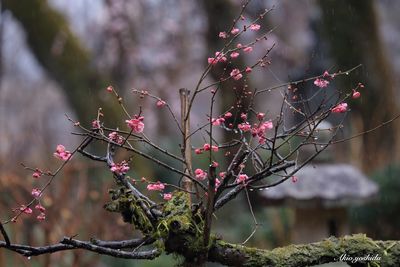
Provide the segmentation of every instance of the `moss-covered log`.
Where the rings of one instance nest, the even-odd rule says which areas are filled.
[[[78,39],[71,31],[66,20],[61,14],[50,7],[46,0],[35,0],[23,1],[5,0],[2,7],[9,10],[20,23],[24,29],[27,37],[27,42],[32,51],[37,59],[50,75],[53,78],[59,83],[64,90],[71,105],[78,115],[81,122],[83,123],[95,118],[97,109],[99,106],[105,109],[106,117],[112,118],[116,108],[109,103],[102,100],[98,94],[99,90],[103,90],[106,86],[105,79],[90,65],[92,64],[90,52],[80,43]]]
[[[341,259],[352,266],[400,266],[400,241],[375,241],[361,234],[339,238],[332,237],[320,242],[303,245],[292,245],[271,250],[264,250],[226,243],[222,241],[216,241],[209,254],[209,260],[231,266],[277,266],[294,267],[309,266],[331,262],[337,262]]]

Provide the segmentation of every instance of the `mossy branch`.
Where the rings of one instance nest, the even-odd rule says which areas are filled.
[[[218,262],[225,265],[234,266],[277,266],[294,267],[309,266],[326,263],[339,261],[344,258],[345,262],[352,266],[376,266],[370,264],[374,263],[377,266],[400,266],[400,241],[375,241],[362,234],[356,234],[358,235],[346,236],[339,238],[332,237],[319,242],[302,245],[291,245],[284,247],[271,250],[265,250],[230,244],[223,241],[217,240],[212,247],[209,253],[209,261]],[[367,256],[371,258],[376,257],[377,261],[371,260],[363,260]]]

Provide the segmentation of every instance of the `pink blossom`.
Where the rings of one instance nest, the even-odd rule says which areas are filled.
[[[209,57],[208,60],[208,64],[214,65],[218,63],[218,60],[213,57]]]
[[[61,160],[65,161],[69,160],[71,156],[71,152],[67,151],[63,145],[58,145],[56,148],[56,152],[52,154],[55,156],[55,157]]]
[[[135,133],[139,133],[143,132],[144,128],[143,118],[144,117],[135,115],[135,118],[130,120],[126,120],[125,122],[127,123],[128,127],[130,127]]]
[[[215,57],[218,61],[219,62],[226,62],[227,60],[227,59],[223,53],[219,52],[215,52]]]
[[[256,117],[258,118],[256,119],[263,120],[265,116],[265,113],[259,112],[260,113],[257,113]]]
[[[357,91],[354,91],[352,95],[352,98],[355,99],[359,98],[361,95],[361,93]]]
[[[224,114],[224,118],[227,119],[232,117],[232,113],[230,112],[228,112]]]
[[[42,205],[38,204],[35,206],[35,209],[40,211],[43,212],[46,210]]]
[[[112,164],[110,170],[115,173],[119,175],[121,175],[126,174],[129,170],[130,168],[127,162],[125,160],[120,163],[115,164],[115,163]]]
[[[124,138],[116,132],[111,132],[108,136],[109,139],[114,142],[118,144],[122,144],[124,142]]]
[[[266,142],[266,138],[263,136],[259,136],[259,141],[258,139],[259,144],[264,145]]]
[[[215,187],[216,189],[221,185],[221,181],[217,178],[215,180]]]
[[[204,151],[209,151],[211,149],[211,145],[207,143],[203,145],[203,147]]]
[[[242,44],[240,43],[239,43],[235,46],[239,49],[242,48]]]
[[[44,219],[46,218],[45,213],[40,213],[36,218],[38,219],[36,220],[42,221],[46,220]]]
[[[324,88],[328,86],[329,82],[329,81],[326,80],[321,78],[317,78],[314,82],[314,86],[315,85],[320,88]]]
[[[253,50],[253,49],[250,45],[249,47],[246,47],[242,50],[247,53],[254,51]]]
[[[232,70],[230,74],[231,77],[235,80],[240,80],[243,76],[240,71],[240,70],[236,68]]]
[[[164,107],[166,104],[166,102],[160,99],[160,101],[159,99],[156,103],[156,106],[159,108]]]
[[[113,87],[111,85],[106,88],[107,92],[111,93],[112,91],[113,93]]]
[[[219,175],[220,178],[223,179],[226,177],[226,172],[220,172]]]
[[[291,179],[293,183],[296,183],[298,181],[298,177],[296,176],[292,176]]]
[[[212,151],[217,152],[218,152],[219,148],[218,146],[212,145],[211,147]]]
[[[171,200],[172,198],[172,194],[170,193],[167,193],[163,194],[163,199],[167,201]]]
[[[224,118],[217,118],[219,119],[212,118],[212,119],[211,121],[213,126],[219,126],[226,121],[225,120]]]
[[[252,72],[252,68],[250,67],[246,67],[245,72],[247,73],[251,73]]]
[[[38,198],[41,194],[41,190],[36,188],[33,188],[31,193],[33,197]]]
[[[348,107],[347,103],[341,103],[336,106],[332,108],[332,113],[342,113],[346,112]]]
[[[241,113],[241,115],[240,116],[243,121],[247,120],[247,114],[245,113]]]
[[[163,183],[159,182],[151,184],[149,184],[147,186],[147,190],[152,191],[161,191],[165,189],[165,185]]]
[[[251,130],[251,125],[247,122],[243,123],[242,123],[238,125],[238,127],[241,131],[246,132]]]
[[[251,24],[249,27],[250,30],[257,31],[260,29],[260,25],[258,24]]]
[[[239,176],[238,174],[237,181],[238,183],[247,181],[247,180],[249,177],[245,174],[240,174]]]
[[[204,180],[207,176],[207,172],[203,171],[203,170],[198,168],[198,169],[195,170],[195,175],[196,179],[200,180]]]
[[[225,32],[220,32],[219,35],[219,37],[224,39],[228,37],[227,33]]]
[[[36,179],[40,177],[42,174],[42,172],[38,170],[36,170],[32,175],[32,177]]]
[[[239,33],[241,31],[237,28],[233,28],[231,31],[231,34],[235,35]]]
[[[198,149],[195,149],[195,154],[202,154],[203,152],[204,151],[200,148],[196,148]]]
[[[33,212],[31,208],[24,206],[26,205],[21,205],[19,209],[20,211],[26,214],[32,214],[32,212]]]
[[[100,126],[100,121],[96,119],[97,120],[93,120],[92,123],[92,128],[97,129],[98,129],[102,126]]]
[[[231,58],[237,58],[240,54],[237,52],[232,52],[230,55]]]
[[[330,80],[332,80],[334,77],[334,75],[329,74],[328,71],[325,71],[323,74],[323,78]]]
[[[219,163],[215,161],[212,161],[212,165],[211,163],[212,167],[217,168],[219,165]]]

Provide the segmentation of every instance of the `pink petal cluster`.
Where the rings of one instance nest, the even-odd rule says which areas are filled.
[[[346,112],[348,107],[347,103],[341,103],[336,106],[332,108],[332,113],[342,113]]]
[[[216,118],[218,119],[212,118],[211,121],[212,125],[215,126],[219,126],[225,122],[225,118],[221,118],[223,117],[219,118]]]
[[[250,67],[246,67],[245,72],[247,73],[251,73],[252,72],[252,68]]]
[[[228,34],[225,32],[220,32],[219,35],[219,37],[224,39],[228,37]]]
[[[36,179],[40,177],[42,174],[43,173],[39,170],[35,170],[32,175],[32,177]]]
[[[219,62],[226,62],[227,60],[227,59],[223,53],[219,52],[215,52],[215,57],[212,57],[208,58],[208,64],[215,65]]]
[[[314,86],[315,85],[320,88],[324,88],[328,86],[329,85],[329,81],[326,80],[321,78],[317,78],[314,82]]]
[[[42,221],[46,220],[44,219],[46,218],[45,213],[40,213],[36,218],[38,219],[36,220]]]
[[[160,99],[160,101],[159,99],[156,103],[156,106],[159,108],[164,107],[166,104],[166,102]]]
[[[114,142],[118,144],[122,144],[124,142],[124,138],[116,132],[111,132],[108,136],[109,139]]]
[[[44,212],[46,210],[42,205],[38,204],[35,206],[35,209],[41,211],[39,212]]]
[[[293,183],[296,183],[298,181],[298,177],[296,176],[292,176],[291,179]]]
[[[245,174],[239,174],[237,177],[237,183],[239,183],[247,181],[249,177]]]
[[[232,70],[230,74],[231,77],[235,80],[240,80],[243,76],[240,71],[240,70],[236,68]]]
[[[147,190],[152,191],[161,191],[165,189],[165,185],[163,183],[159,182],[155,183],[149,184],[147,186]]]
[[[231,112],[227,112],[224,114],[224,118],[227,119],[232,117],[233,116]]]
[[[55,156],[55,157],[61,160],[65,161],[69,160],[71,156],[71,152],[67,151],[63,145],[59,144],[56,148],[56,152],[52,154]]]
[[[239,129],[244,132],[250,131],[251,129],[251,125],[247,122],[243,123],[242,123],[238,125],[238,129]]]
[[[111,85],[106,88],[107,92],[111,93],[112,91],[113,93],[113,87]]]
[[[240,116],[243,121],[247,120],[247,114],[245,113],[241,113],[241,115]]]
[[[226,172],[220,172],[219,175],[220,178],[223,179],[226,177]]]
[[[242,50],[247,53],[254,51],[252,50],[254,49],[250,46],[246,47]]]
[[[40,189],[34,188],[31,193],[33,197],[38,198],[41,194],[42,193]]]
[[[352,98],[355,99],[359,98],[361,95],[362,94],[358,91],[354,91],[352,95]]]
[[[126,120],[125,122],[127,123],[128,127],[132,129],[134,133],[139,133],[143,132],[144,128],[144,124],[143,121],[144,117],[135,115],[135,118],[130,120]]]
[[[21,205],[19,209],[20,211],[26,214],[32,214],[32,212],[33,212],[31,208],[24,206],[26,205]]]
[[[195,175],[196,179],[200,180],[204,180],[207,176],[207,172],[203,171],[203,170],[198,168],[198,169],[195,170]]]
[[[119,175],[121,175],[125,174],[129,171],[130,167],[129,167],[127,162],[125,161],[120,162],[122,163],[116,163],[118,164],[113,163],[110,169],[113,172]]]
[[[97,120],[93,120],[92,123],[92,128],[97,129],[99,129],[101,127],[100,122],[100,121],[96,119]]]
[[[233,28],[231,31],[231,34],[235,35],[239,33],[241,31],[237,28]]]
[[[260,29],[260,25],[258,24],[251,24],[249,27],[250,30],[257,31]]]
[[[232,52],[230,55],[231,58],[237,58],[240,54],[237,52]]]
[[[166,193],[164,194],[163,195],[163,199],[168,201],[172,199],[172,194],[170,193]]]

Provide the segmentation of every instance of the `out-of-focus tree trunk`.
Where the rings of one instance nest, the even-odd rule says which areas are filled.
[[[115,116],[116,108],[112,100],[108,99],[104,100],[99,96],[99,91],[104,89],[106,85],[106,77],[102,77],[95,71],[91,65],[91,57],[89,52],[82,45],[77,38],[70,30],[67,22],[61,14],[50,7],[46,0],[36,0],[24,1],[4,0],[2,8],[10,11],[13,15],[20,23],[24,29],[27,37],[27,42],[32,51],[39,62],[44,67],[51,77],[55,79],[63,88],[72,107],[76,112],[80,121],[86,123],[95,118],[97,108],[102,107],[106,115],[105,119],[110,122]]]
[[[354,88],[359,81],[365,84],[365,88],[360,90],[362,95],[361,99],[352,100],[350,105],[352,110],[351,117],[356,118],[351,128],[355,129],[352,134],[370,129],[392,118],[399,113],[399,109],[396,105],[394,87],[390,63],[385,55],[383,46],[380,40],[376,11],[372,0],[320,0],[319,4],[322,10],[322,20],[325,39],[330,43],[331,54],[340,69],[344,70],[360,63],[364,65],[362,69],[350,75],[348,82],[342,83],[343,89]],[[362,137],[358,153],[351,152],[362,160],[364,170],[369,171],[383,166],[399,158],[399,142],[396,137],[399,133],[399,122],[395,122]]]

